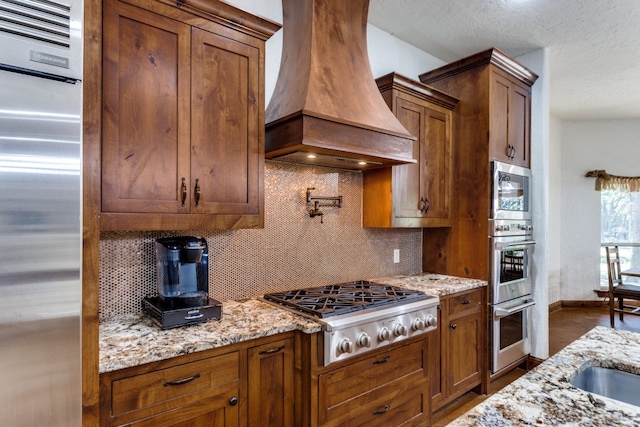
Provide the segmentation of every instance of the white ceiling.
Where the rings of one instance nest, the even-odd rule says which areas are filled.
[[[547,47],[550,71],[550,102],[552,114],[566,120],[582,120],[640,118],[640,0],[370,0],[369,23],[417,47],[446,62],[450,62],[494,46],[515,57],[543,47]]]

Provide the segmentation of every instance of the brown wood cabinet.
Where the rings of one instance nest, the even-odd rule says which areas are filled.
[[[235,426],[239,425],[239,412],[238,407],[241,386],[240,365],[240,352],[236,350],[190,362],[191,357],[183,357],[101,375],[101,426],[119,426],[123,425],[140,426],[171,426],[186,425],[196,420],[207,421],[204,425]]]
[[[430,367],[432,374],[431,386],[432,404],[434,411],[449,403],[474,388],[482,385],[486,371],[486,355],[487,351],[486,328],[486,307],[485,287],[439,297],[441,304],[439,315],[439,323],[438,330],[432,333],[430,350],[431,354],[439,354],[439,357],[430,357]]]
[[[249,348],[248,353],[248,378],[249,382],[248,395],[248,426],[294,427],[294,340],[292,337]]]
[[[491,160],[500,160],[529,167],[530,159],[530,120],[531,86],[537,78],[535,74],[497,49],[493,48],[420,75],[420,81],[458,98],[459,102],[454,112],[455,122],[453,185],[456,194],[451,215],[451,228],[446,230],[426,230],[423,234],[423,271],[427,271],[485,280],[489,279],[489,256],[488,225],[491,197]]]
[[[417,163],[363,171],[363,227],[441,227],[450,225],[452,178],[453,109],[457,103],[456,99],[436,90],[397,74],[391,73],[376,80],[383,97],[392,111],[407,130],[418,139],[414,142],[413,157],[417,159]]]
[[[148,0],[105,0],[103,28],[103,116],[101,162],[101,228],[111,230],[171,230],[262,227],[263,221],[264,125],[264,41],[280,26],[244,13],[237,20],[256,24],[249,31],[223,18],[228,8],[215,2],[204,4],[189,1],[176,3]]]
[[[451,94],[460,99],[461,111],[459,125],[462,149],[467,145],[483,144],[489,148],[489,160],[498,160],[530,168],[531,85],[537,80],[537,75],[495,47],[420,75],[421,82]]]
[[[300,368],[300,404],[298,408],[301,426],[417,426],[430,425],[431,413],[431,404],[429,382],[429,339],[426,335],[391,345],[385,348],[324,367],[320,362],[322,351],[322,334],[308,335],[302,334],[302,343],[296,355],[296,366]]]
[[[294,354],[295,342],[294,333],[287,333],[187,355],[112,372],[100,375],[101,425],[106,426],[240,426],[268,426],[279,427],[294,426]]]

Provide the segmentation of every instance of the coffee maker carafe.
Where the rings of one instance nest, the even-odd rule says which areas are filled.
[[[159,296],[168,303],[186,307],[202,305],[206,302],[208,295],[208,248],[206,240],[202,238],[189,236],[158,238],[155,243],[156,265],[158,277],[157,288]]]
[[[210,319],[220,320],[222,316],[222,304],[214,299],[209,298],[208,289],[209,284],[208,265],[209,254],[206,240],[200,237],[186,236],[158,238],[155,243],[155,252],[157,276],[157,296],[148,296],[143,299],[143,310],[159,323],[163,329],[171,328],[203,322]]]

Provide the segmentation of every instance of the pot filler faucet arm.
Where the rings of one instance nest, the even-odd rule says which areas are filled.
[[[308,187],[306,193],[306,202],[308,206],[311,205],[309,212],[310,217],[321,216],[321,223],[323,223],[323,213],[320,209],[320,207],[333,207],[342,208],[342,196],[315,196],[315,197],[311,195],[311,190],[315,190],[315,187]]]

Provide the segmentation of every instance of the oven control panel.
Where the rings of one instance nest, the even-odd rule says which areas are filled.
[[[326,366],[332,363],[374,350],[396,342],[429,332],[437,328],[437,306],[440,300],[436,298],[428,300],[428,305],[424,301],[408,304],[390,309],[375,310],[373,314],[351,315],[348,323],[343,324],[338,321],[326,326],[324,334],[324,365]],[[362,320],[357,318],[363,316]]]

